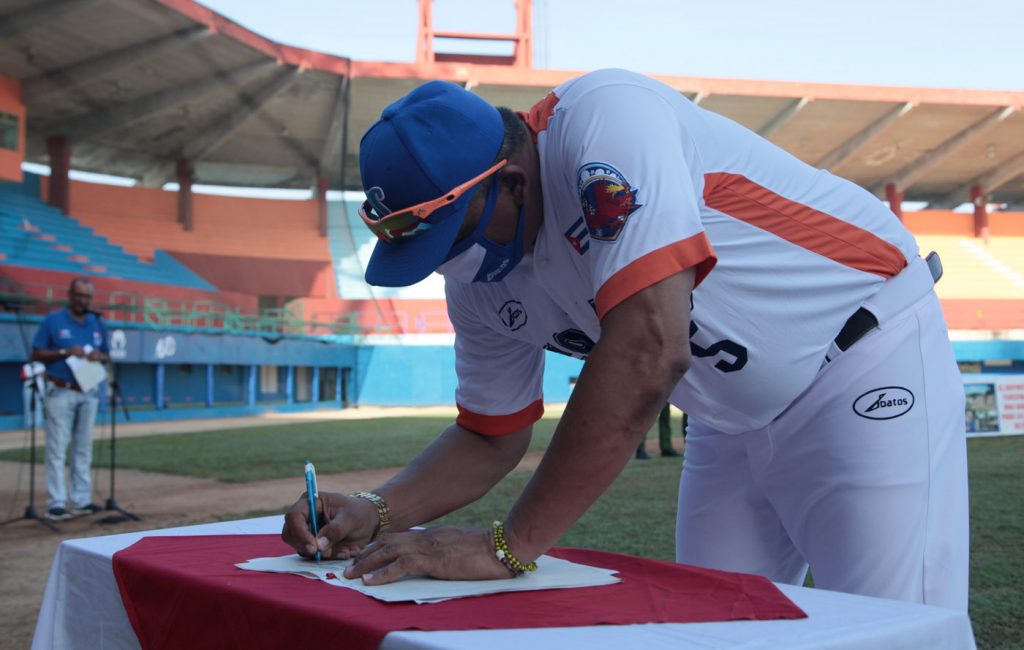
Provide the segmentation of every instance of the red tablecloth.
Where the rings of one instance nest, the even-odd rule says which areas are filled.
[[[143,648],[246,648],[318,647],[375,648],[387,633],[398,630],[450,630],[566,627],[604,624],[673,623],[758,619],[801,618],[807,616],[769,581],[757,576],[716,571],[610,553],[570,548],[553,549],[548,554],[571,561],[616,570],[623,582],[599,587],[499,594],[424,605],[380,602],[358,592],[291,575],[243,571],[233,565],[257,557],[284,555],[292,550],[275,535],[231,536],[147,537],[114,555],[113,568],[127,614]]]

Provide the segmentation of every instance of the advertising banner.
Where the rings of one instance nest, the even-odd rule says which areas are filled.
[[[964,381],[966,400],[966,430],[969,437],[992,435],[1024,435],[1024,375],[964,375]]]

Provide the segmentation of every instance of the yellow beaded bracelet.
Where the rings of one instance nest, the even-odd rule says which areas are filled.
[[[538,568],[536,563],[532,561],[529,565],[524,564],[510,552],[505,536],[503,524],[499,521],[494,521],[492,525],[495,548],[495,554],[498,560],[512,573],[513,577],[517,577],[527,572],[534,571]]]

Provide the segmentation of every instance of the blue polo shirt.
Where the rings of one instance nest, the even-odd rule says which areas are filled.
[[[70,314],[69,309],[65,308],[50,313],[44,320],[36,334],[33,343],[33,348],[51,350],[68,349],[76,345],[83,346],[89,345],[105,353],[109,353],[107,332],[102,320],[92,313],[87,313],[82,323],[78,321]],[[75,382],[74,377],[66,362],[63,359],[46,363],[46,375],[70,382]]]

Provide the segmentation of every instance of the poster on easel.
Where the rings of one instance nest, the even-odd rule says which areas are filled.
[[[963,377],[966,398],[965,413],[966,432],[969,437],[1000,435],[1024,435],[1024,375],[967,375]]]

